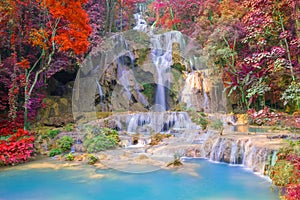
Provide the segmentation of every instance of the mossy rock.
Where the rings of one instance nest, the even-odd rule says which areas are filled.
[[[150,144],[151,146],[158,145],[163,139],[171,137],[170,136],[170,134],[164,134],[159,133],[155,134],[151,136],[151,140]]]

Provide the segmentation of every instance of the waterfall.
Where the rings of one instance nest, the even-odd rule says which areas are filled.
[[[165,111],[167,110],[166,97],[165,89],[166,85],[166,81],[170,82],[170,80],[167,74],[170,70],[171,65],[172,61],[172,54],[171,49],[163,49],[162,42],[164,37],[163,36],[165,35],[155,35],[150,39],[151,45],[151,57],[156,69],[157,73],[157,86],[155,96],[155,106],[159,105],[159,111]],[[169,41],[165,40],[167,41],[165,42],[171,42]],[[168,43],[167,46],[169,46]]]
[[[132,29],[135,30],[136,30],[144,32],[147,30],[147,24],[142,15],[142,12],[138,12],[140,13],[136,13],[134,14],[134,18],[136,21],[136,26]]]
[[[130,87],[130,81],[131,74],[128,68],[129,67],[124,64],[125,60],[124,62],[125,57],[124,56],[117,59],[117,77],[120,84],[122,85],[129,100],[132,100],[131,96]]]
[[[100,101],[100,105],[102,110],[100,111],[103,111],[104,107],[103,100],[104,96],[102,88],[98,80],[96,80],[96,82],[98,89]]]
[[[189,117],[188,113],[184,112],[137,112],[139,113],[127,114],[123,114],[111,116],[111,120],[117,120],[118,124],[122,124],[123,130],[130,134],[140,133],[148,136],[152,133],[165,133],[177,130],[184,130],[188,129],[195,130],[200,129],[200,127],[193,123]]]
[[[239,164],[237,163],[238,159],[237,160],[238,153],[237,155],[238,151],[237,152],[238,148],[238,141],[232,141],[231,147],[230,158],[230,164]]]
[[[219,132],[208,131],[208,132],[200,136],[199,139],[202,143],[194,143],[192,147],[186,147],[186,153],[193,157],[197,154],[197,157],[207,158],[212,161],[219,162],[224,162],[228,163],[232,165],[241,165],[263,175],[265,170],[265,164],[268,158],[268,155],[272,155],[271,163],[275,164],[276,158],[276,151],[261,146],[257,146],[255,142],[248,138],[247,137],[238,139],[238,140],[234,137],[219,136]]]

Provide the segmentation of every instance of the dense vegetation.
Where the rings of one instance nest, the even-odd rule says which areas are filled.
[[[299,199],[300,195],[300,143],[299,141],[297,142],[290,142],[290,143],[288,148],[281,148],[277,154],[277,160],[274,166],[272,168],[271,166],[271,171],[270,178],[271,178],[274,185],[278,186],[280,190],[279,191],[282,196],[282,199],[289,200],[294,200]]]

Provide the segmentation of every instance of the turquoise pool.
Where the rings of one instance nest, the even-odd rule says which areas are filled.
[[[198,176],[195,176],[170,170],[160,170],[149,173],[136,174],[119,172],[114,170],[97,170],[96,173],[106,175],[102,178],[87,178],[89,173],[95,172],[95,168],[87,167],[79,170],[74,169],[70,170],[37,169],[23,170],[8,170],[0,172],[0,200],[81,200],[85,199],[114,200],[146,200],[150,199],[157,200],[253,200],[278,200],[277,193],[271,191],[269,182],[262,178],[238,166],[230,166],[226,164],[218,164],[209,162],[206,160],[199,159],[195,160],[189,160],[186,162],[198,164],[195,171]]]

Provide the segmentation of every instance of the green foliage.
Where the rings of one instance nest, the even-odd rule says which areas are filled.
[[[280,160],[274,165],[276,166],[272,167],[271,175],[271,179],[272,179],[274,185],[279,186],[284,186],[292,182],[294,167],[289,161],[284,160]]]
[[[58,155],[62,153],[62,150],[58,148],[57,148],[50,150],[49,155],[51,157],[55,157],[53,156]]]
[[[138,59],[136,59],[137,63],[135,63],[139,66],[142,66],[150,52],[150,49],[148,48],[142,48],[144,49],[140,49],[137,51]]]
[[[147,83],[148,84],[143,84],[144,91],[143,89],[142,94],[145,95],[149,102],[152,102],[153,98],[155,95],[155,89],[156,89],[154,85]]]
[[[294,80],[284,92],[282,95],[281,100],[285,101],[284,102],[284,105],[287,105],[289,103],[297,103],[297,106],[299,110],[300,108],[300,82],[298,83],[297,84]]]
[[[74,124],[70,123],[68,124],[64,127],[65,131],[69,132],[74,130]]]
[[[196,119],[195,117],[193,121],[197,124],[201,125],[202,130],[206,130],[208,125],[208,121],[205,114],[203,113],[198,113]]]
[[[4,140],[7,141],[11,136],[12,135],[8,135],[6,136],[0,136],[0,140]]]
[[[179,63],[174,63],[171,67],[181,72],[185,70],[186,69],[185,66],[184,66]]]
[[[84,145],[88,153],[89,152],[90,153],[102,151],[109,149],[115,148],[120,140],[118,134],[119,133],[115,130],[112,130],[108,128],[89,127],[87,130],[87,132],[84,139]]]
[[[90,154],[88,157],[88,164],[93,165],[98,161],[98,157],[94,155]]]
[[[57,139],[58,147],[64,152],[69,151],[71,148],[74,142],[74,139],[72,137],[68,136],[63,136],[63,137],[58,140]]]
[[[208,120],[206,114],[203,112],[197,112],[194,108],[190,108],[186,110],[188,111],[186,112],[188,112],[190,116],[192,121],[198,125],[200,125],[202,129],[202,130],[206,130],[208,125]]]
[[[67,153],[64,157],[66,161],[73,161],[75,158],[74,154],[70,153],[68,155]]]
[[[271,167],[270,174],[270,178],[272,179],[272,183],[280,188],[283,188],[280,191],[280,195],[282,195],[281,192],[285,187],[287,192],[287,193],[284,194],[284,199],[290,199],[288,196],[292,196],[296,197],[291,199],[299,199],[300,171],[300,140],[296,141],[289,141],[288,140],[289,146],[281,148],[279,150],[277,154],[277,160],[274,166]],[[291,189],[295,186],[297,186],[296,187],[295,191]]]
[[[223,124],[222,120],[218,119],[217,120],[212,122],[210,125],[211,128],[215,130],[223,130]]]
[[[47,133],[48,137],[52,139],[56,137],[60,132],[61,134],[61,131],[56,129],[57,130],[49,130]]]

